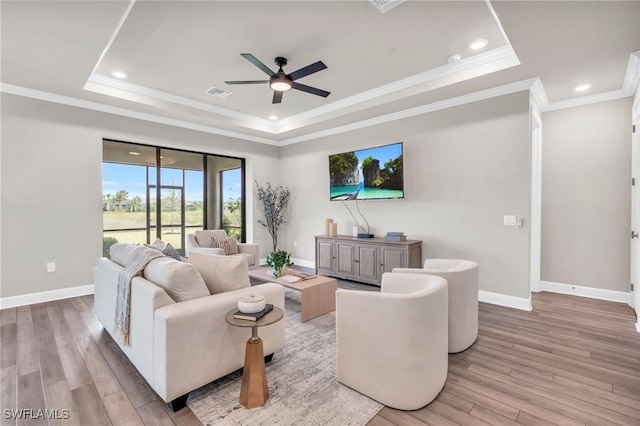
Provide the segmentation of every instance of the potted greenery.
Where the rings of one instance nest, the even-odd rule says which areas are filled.
[[[276,278],[280,277],[282,273],[282,269],[286,266],[292,266],[293,264],[290,258],[290,253],[284,250],[277,250],[270,253],[266,260],[267,265],[271,267]]]

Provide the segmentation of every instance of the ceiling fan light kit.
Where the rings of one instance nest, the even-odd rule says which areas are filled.
[[[251,54],[242,52],[242,56],[264,72],[271,78],[267,80],[239,81],[225,81],[226,84],[268,84],[274,90],[274,94],[272,103],[281,103],[283,92],[293,89],[324,97],[328,96],[330,92],[308,86],[296,82],[294,81],[327,68],[323,62],[319,61],[288,74],[285,73],[282,67],[287,65],[287,59],[283,57],[275,57],[275,63],[279,68],[278,72],[274,72]]]

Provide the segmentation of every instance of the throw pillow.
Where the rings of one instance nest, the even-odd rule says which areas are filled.
[[[211,237],[210,246],[208,247],[213,248],[217,248],[217,246],[216,239],[213,237]]]
[[[238,254],[239,252],[238,247],[238,243],[235,237],[230,237],[224,240],[224,244],[225,254],[228,255]]]
[[[167,243],[166,246],[161,252],[167,256],[181,262],[182,260],[180,255],[170,243]]]
[[[134,260],[138,253],[144,250],[151,250],[143,246],[130,244],[131,243],[115,243],[109,249],[110,253],[110,257],[112,261],[122,266],[128,266]]]
[[[247,288],[251,286],[248,274],[248,263],[244,257],[207,255],[202,253],[190,252],[189,261],[201,275],[211,294],[217,294],[243,288]]]
[[[168,257],[160,257],[151,261],[143,271],[144,278],[152,282],[165,290],[168,295],[176,302],[180,302],[211,295],[202,277],[193,266],[187,263],[178,262]]]
[[[157,238],[153,243],[149,244],[143,244],[147,247],[155,249],[159,251],[161,251],[165,249],[167,244],[162,241],[161,239]]]

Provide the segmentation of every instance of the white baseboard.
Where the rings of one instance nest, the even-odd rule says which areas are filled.
[[[291,258],[291,260],[294,264],[295,265],[315,269],[315,262],[302,259],[295,258]],[[266,258],[263,258],[259,260],[259,265],[261,266],[265,266],[266,264]]]
[[[636,329],[639,334],[640,332],[640,318],[636,324]]]
[[[313,261],[303,260],[305,259],[292,258],[293,263],[298,266],[305,267],[313,269],[315,269],[315,262]]]
[[[540,291],[546,291],[564,294],[574,295],[584,297],[610,301],[624,303],[631,305],[631,292],[626,292],[581,286],[545,281],[540,281]]]
[[[57,300],[87,295],[94,293],[94,286],[93,284],[87,285],[48,291],[40,292],[8,297],[0,298],[0,309],[10,308]]]
[[[523,298],[480,290],[478,297],[479,301],[502,306],[523,310],[528,311],[532,311],[531,297],[527,298]]]

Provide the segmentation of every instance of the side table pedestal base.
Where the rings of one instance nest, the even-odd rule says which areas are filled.
[[[246,342],[245,361],[243,372],[243,378],[239,402],[246,408],[254,408],[264,406],[269,397],[266,375],[262,339],[253,336]]]

